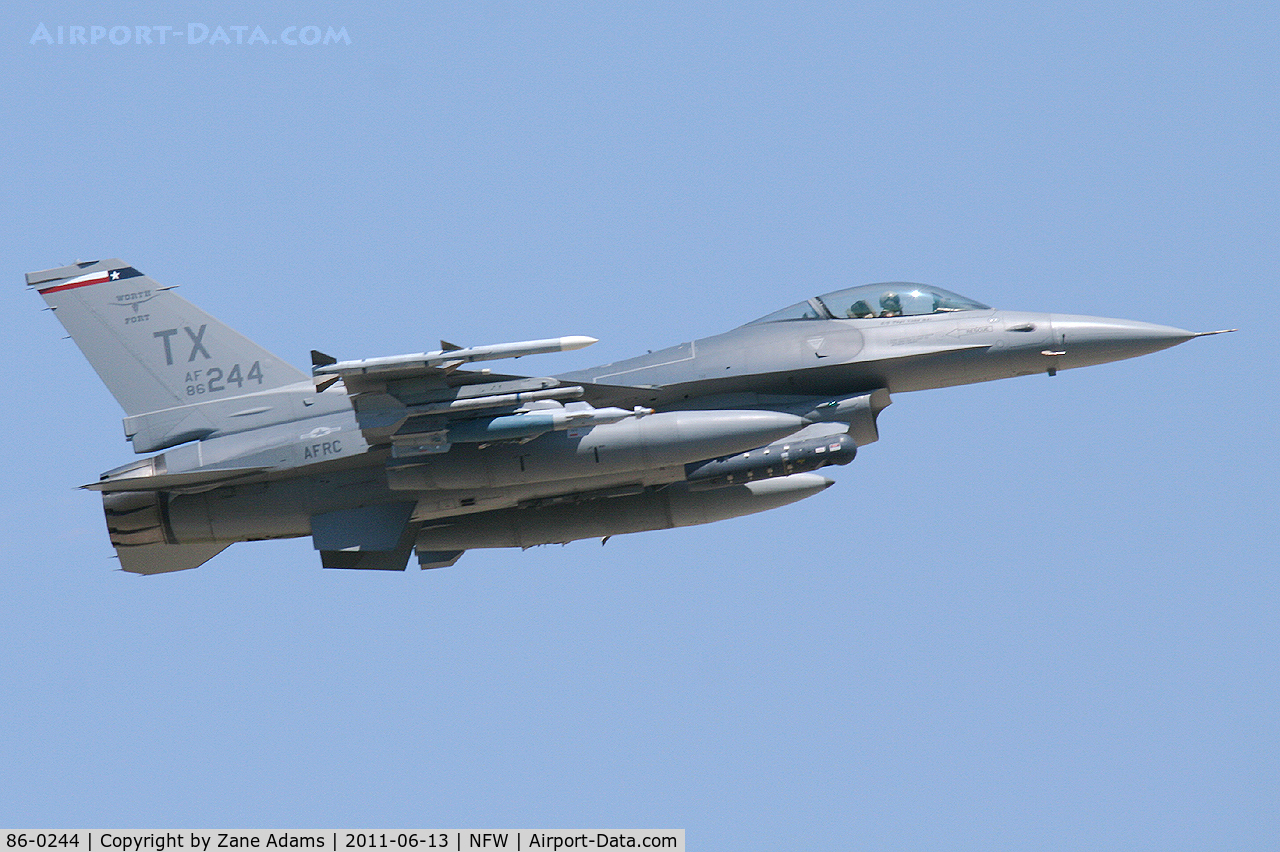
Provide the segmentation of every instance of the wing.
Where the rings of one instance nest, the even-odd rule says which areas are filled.
[[[312,351],[313,379],[320,392],[339,382],[350,396],[359,426],[370,447],[389,447],[393,460],[447,452],[454,443],[484,444],[506,441],[529,441],[549,432],[609,423],[653,411],[638,404],[652,396],[652,389],[565,382],[555,378],[508,375],[458,369],[467,363],[582,348],[596,339],[577,336],[464,348],[441,341],[440,351],[342,362],[318,351]],[[313,540],[326,568],[403,570],[423,524],[410,520],[414,504],[409,503],[364,507],[311,517]],[[445,567],[456,563],[463,549],[419,550],[418,559],[423,568]]]
[[[554,377],[526,377],[459,370],[463,364],[580,348],[597,341],[590,337],[576,336],[463,348],[444,343],[438,351],[343,362],[313,350],[313,378],[321,391],[340,380],[351,397],[360,428],[370,446],[390,446],[395,457],[445,452],[455,443],[490,443],[500,441],[527,441],[549,432],[614,421],[650,410],[615,407],[613,400],[636,400],[650,393],[644,389],[562,382]]]

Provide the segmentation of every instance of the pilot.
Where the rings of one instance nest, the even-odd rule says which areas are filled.
[[[852,304],[845,315],[850,318],[871,318],[875,316],[874,312],[865,300],[858,300]]]
[[[933,296],[933,304],[932,313],[955,312],[960,309],[948,305],[945,297],[940,294],[935,293]]]
[[[881,312],[879,317],[899,317],[903,315],[900,298],[897,293],[891,291],[885,293],[880,299]]]

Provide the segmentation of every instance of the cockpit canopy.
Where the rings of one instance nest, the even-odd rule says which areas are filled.
[[[976,310],[990,310],[987,306],[941,288],[920,284],[900,282],[865,285],[827,293],[772,313],[748,324],[792,320],[833,319],[862,319],[909,316]]]

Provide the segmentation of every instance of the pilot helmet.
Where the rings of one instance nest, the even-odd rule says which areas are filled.
[[[846,313],[849,318],[865,318],[874,316],[874,312],[866,301],[860,299],[852,304]]]

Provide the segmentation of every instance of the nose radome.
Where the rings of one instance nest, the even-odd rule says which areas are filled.
[[[1062,367],[1076,367],[1135,357],[1159,351],[1176,345],[1201,335],[1183,329],[1149,323],[1118,319],[1055,314],[1051,316],[1054,343],[1045,353],[1062,359]]]

